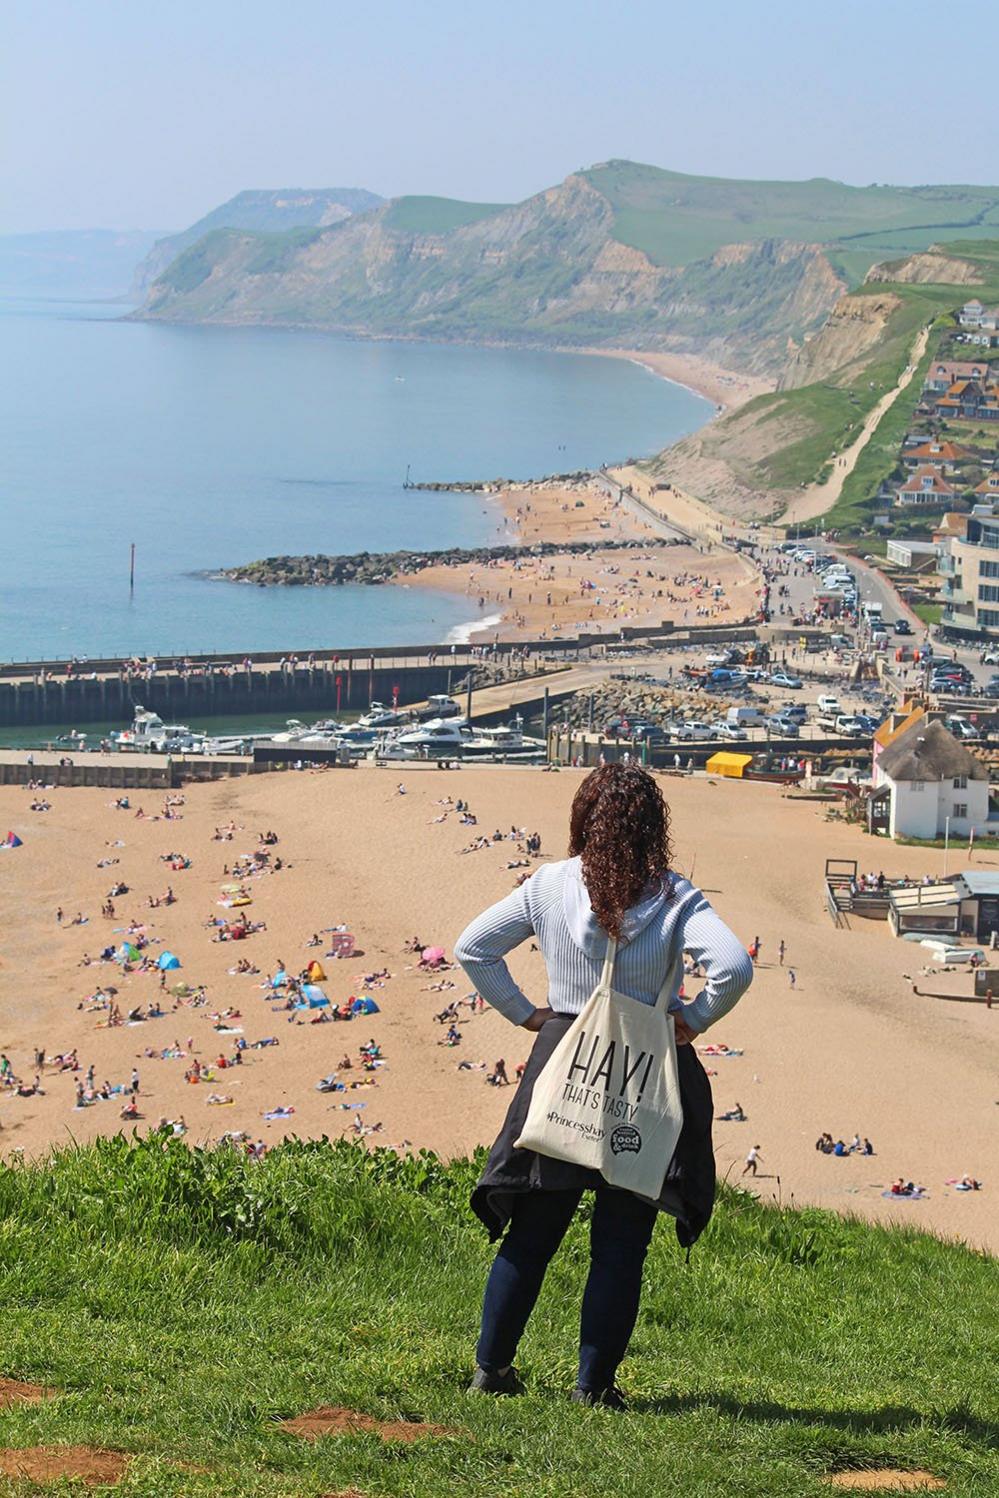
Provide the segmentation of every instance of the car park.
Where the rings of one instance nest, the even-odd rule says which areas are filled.
[[[772,685],[789,689],[801,689],[803,684],[801,680],[791,675],[783,670],[775,670],[770,677],[770,681]]]

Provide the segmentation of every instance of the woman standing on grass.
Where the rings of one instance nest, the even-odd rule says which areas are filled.
[[[586,1189],[594,1189],[590,1268],[582,1305],[577,1403],[624,1407],[614,1381],[637,1318],[644,1260],[659,1210],[673,1214],[681,1247],[692,1244],[710,1219],[715,1189],[710,1085],[690,1041],[733,1007],[753,979],[747,949],[721,921],[698,889],[672,871],[668,810],[654,778],[636,766],[608,764],[592,772],[581,784],[571,807],[570,859],[540,868],[528,881],[473,921],[457,940],[455,954],[477,991],[511,1022],[537,1034],[526,1070],[471,1203],[494,1240],[506,1233],[487,1281],[472,1389],[491,1394],[517,1394],[524,1387],[512,1365],[517,1346],[540,1291],[545,1272]],[[673,1016],[684,1123],[657,1202],[608,1186],[596,1170],[513,1146],[524,1125],[536,1078],[597,984],[611,936],[619,942],[614,974],[616,991],[652,1006],[665,986]],[[548,969],[548,1006],[536,1008],[515,983],[503,956],[535,935]],[[678,999],[686,951],[707,974],[702,991],[688,1004]]]

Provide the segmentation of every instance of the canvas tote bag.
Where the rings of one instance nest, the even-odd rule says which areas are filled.
[[[683,1124],[673,1021],[664,984],[653,1007],[612,990],[617,941],[609,937],[601,978],[588,1001],[550,1056],[535,1083],[526,1122],[515,1146],[600,1171],[608,1184],[657,1200]]]

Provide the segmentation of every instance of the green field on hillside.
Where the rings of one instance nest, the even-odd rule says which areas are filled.
[[[999,187],[957,185],[911,188],[875,185],[860,188],[822,178],[799,182],[747,181],[691,176],[626,161],[611,161],[583,173],[615,209],[615,238],[644,252],[656,264],[678,266],[710,255],[727,243],[776,239],[835,245],[849,267],[851,284],[862,278],[862,271],[891,253],[921,249],[960,230],[976,236],[994,236],[999,225]]]
[[[406,196],[392,200],[383,219],[386,227],[407,232],[431,234],[442,234],[492,216],[510,205],[471,202],[431,196]]]
[[[518,1360],[530,1393],[500,1402],[466,1394],[483,1280],[493,1253],[465,1204],[478,1165],[366,1152],[347,1143],[288,1144],[255,1163],[224,1147],[205,1153],[154,1137],[141,1145],[118,1139],[60,1153],[43,1165],[0,1166],[0,1375],[44,1384],[58,1397],[0,1411],[0,1449],[73,1443],[129,1453],[134,1459],[115,1492],[133,1498],[313,1498],[354,1489],[370,1498],[592,1498],[637,1494],[724,1498],[822,1498],[826,1473],[858,1469],[926,1469],[944,1479],[949,1498],[982,1498],[999,1491],[996,1262],[917,1232],[919,1204],[910,1203],[913,1229],[881,1230],[816,1211],[764,1206],[747,1193],[725,1190],[713,1223],[686,1265],[667,1219],[660,1223],[649,1258],[643,1311],[622,1379],[632,1407],[624,1416],[570,1405],[579,1298],[586,1257],[585,1206],[553,1268]],[[446,1432],[388,1445],[372,1432],[344,1433],[307,1444],[277,1422],[321,1405],[346,1406],[379,1419],[430,1422]],[[30,1490],[0,1477],[3,1495]]]

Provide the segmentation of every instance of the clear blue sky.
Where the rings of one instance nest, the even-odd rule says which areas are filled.
[[[750,177],[831,177],[855,183],[995,182],[999,175],[992,103],[999,42],[999,5],[989,0],[956,18],[935,0],[685,0],[368,0],[4,0],[0,28],[0,232],[67,227],[180,228],[244,187],[363,186],[389,196],[414,191],[497,201],[518,200],[583,166],[617,155],[689,172]]]

